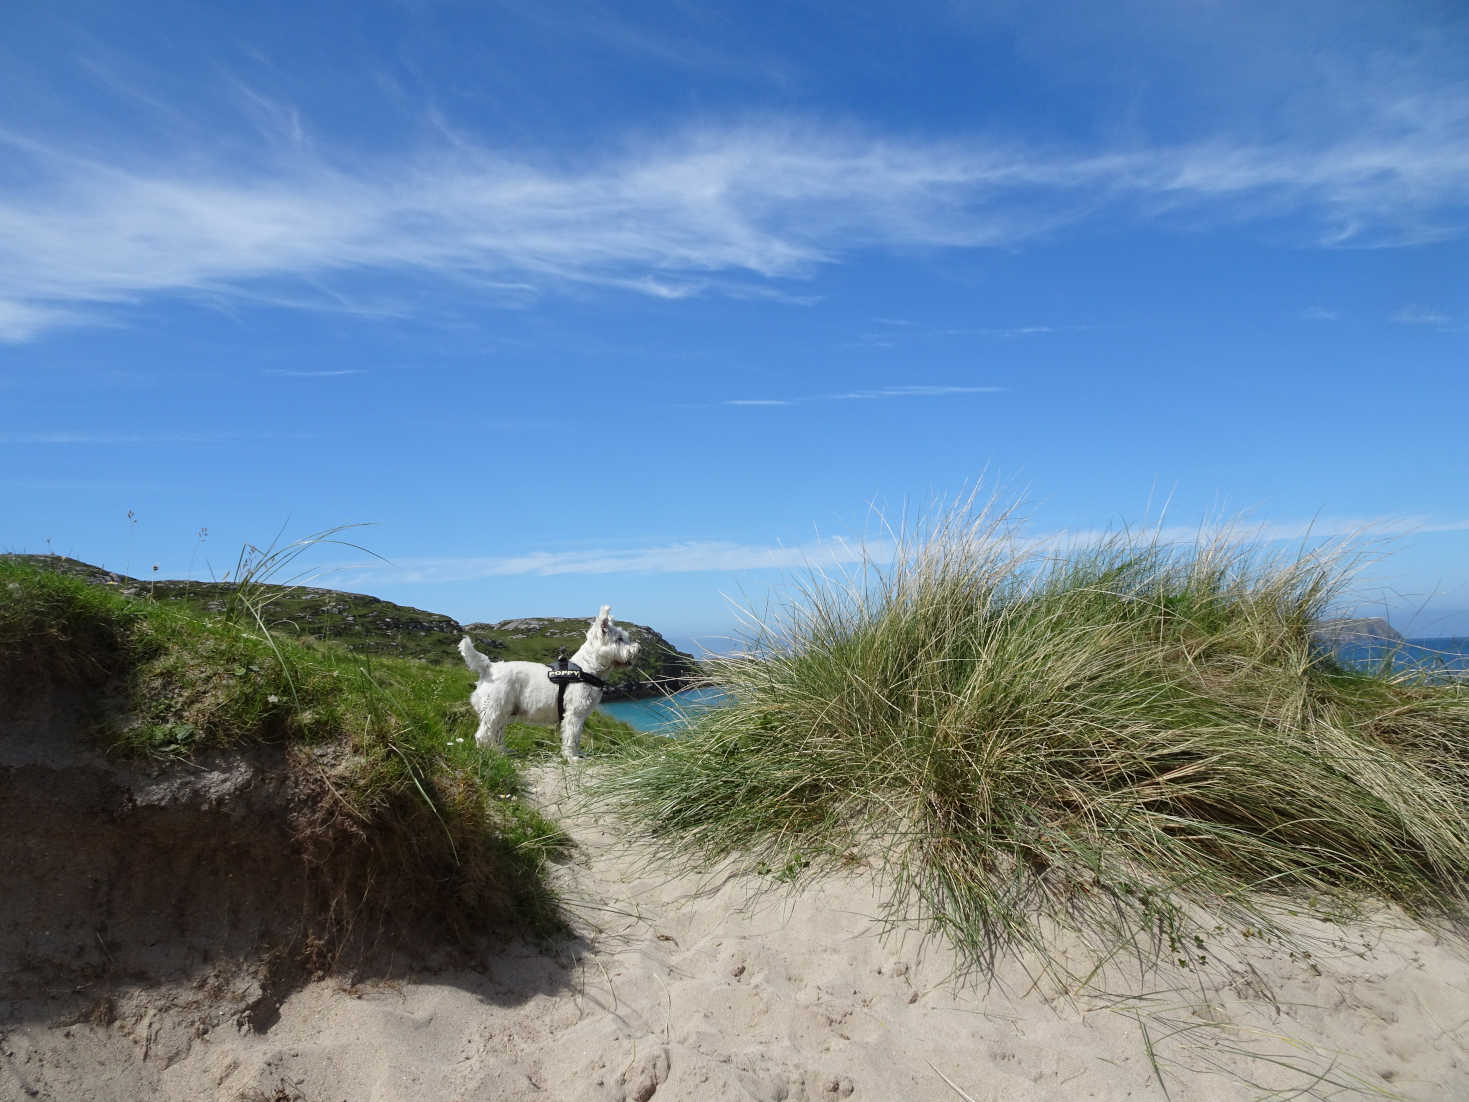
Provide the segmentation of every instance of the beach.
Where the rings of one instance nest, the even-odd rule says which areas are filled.
[[[1084,989],[1066,990],[1022,957],[1002,960],[992,975],[961,980],[945,946],[879,927],[877,894],[867,870],[793,887],[772,876],[674,873],[622,844],[615,832],[577,808],[576,791],[596,777],[545,764],[531,771],[536,800],[565,823],[578,850],[556,873],[576,936],[547,946],[515,944],[468,969],[417,964],[368,983],[333,974],[290,993],[264,1033],[237,1016],[252,987],[231,988],[218,973],[187,984],[119,991],[107,1020],[29,1021],[7,1027],[0,1044],[0,1097],[93,1102],[141,1098],[392,1102],[403,1099],[738,1100],[1174,1099],[1227,1100],[1285,1095],[1443,1100],[1469,1096],[1469,962],[1461,943],[1420,930],[1384,910],[1369,925],[1301,927],[1309,952],[1258,943],[1237,957],[1222,946],[1200,970],[1140,968],[1136,960],[1116,960]]]

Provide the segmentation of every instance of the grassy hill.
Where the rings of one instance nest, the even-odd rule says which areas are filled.
[[[566,851],[566,837],[522,798],[521,761],[540,754],[551,733],[513,728],[508,756],[475,748],[466,671],[261,632],[248,610],[201,614],[195,604],[209,595],[147,599],[136,581],[93,576],[97,569],[75,561],[35,563],[8,556],[0,564],[0,862],[15,875],[0,915],[0,999],[63,986],[102,991],[118,975],[206,972],[227,956],[265,961],[261,992],[246,1016],[263,1029],[281,992],[299,977],[332,969],[339,958],[393,957],[423,946],[471,946],[494,934],[553,934],[562,922],[543,867]],[[606,716],[594,716],[588,732],[604,745],[636,735]]]
[[[470,634],[481,651],[496,659],[549,662],[563,645],[573,652],[581,643],[594,610],[584,618],[536,618],[461,625],[450,617],[360,594],[306,586],[260,585],[259,590],[267,604],[266,623],[272,632],[338,643],[361,654],[414,659],[436,665],[463,667],[456,645],[463,634]],[[3,555],[0,559],[83,579],[129,596],[190,607],[202,614],[224,614],[237,602],[239,589],[236,583],[138,579],[60,555]],[[649,696],[678,689],[700,674],[695,659],[674,647],[652,627],[622,621],[621,626],[642,645],[636,666],[608,674],[610,699]]]

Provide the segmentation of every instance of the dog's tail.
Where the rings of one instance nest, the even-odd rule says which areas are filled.
[[[459,650],[466,664],[470,670],[482,678],[491,678],[492,662],[475,648],[469,636],[466,634],[459,643]]]

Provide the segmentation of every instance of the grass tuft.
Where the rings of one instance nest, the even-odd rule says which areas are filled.
[[[1053,555],[1022,536],[1007,514],[959,508],[896,536],[892,565],[869,562],[853,577],[810,574],[780,623],[757,623],[747,654],[708,660],[730,706],[698,716],[686,737],[628,749],[599,785],[596,798],[669,856],[702,865],[736,854],[756,869],[830,872],[858,861],[874,865],[888,886],[889,916],[946,934],[971,964],[992,964],[995,953],[1028,946],[1046,955],[1055,923],[1082,934],[1102,955],[1148,931],[1185,965],[1203,943],[1186,935],[1196,905],[1243,931],[1278,931],[1283,908],[1341,919],[1370,899],[1391,901],[1426,922],[1463,912],[1469,888],[1469,693],[1463,686],[1349,671],[1312,646],[1310,631],[1349,579],[1354,563],[1340,546],[1282,559],[1225,536],[1175,548],[1123,536]]]

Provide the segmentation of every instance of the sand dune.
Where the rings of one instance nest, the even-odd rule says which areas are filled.
[[[1221,951],[1200,971],[1143,972],[1120,962],[1081,995],[1035,979],[1022,960],[1004,963],[991,983],[958,984],[943,946],[879,935],[873,886],[862,876],[814,883],[793,894],[766,878],[673,876],[622,847],[608,827],[571,812],[566,822],[582,848],[559,874],[579,932],[575,941],[555,947],[516,946],[471,971],[418,971],[397,981],[354,985],[340,977],[314,982],[285,999],[277,1022],[261,1034],[230,1015],[249,992],[219,986],[140,990],[116,1001],[111,1020],[12,1027],[0,1043],[0,1097],[68,1100],[161,1099],[380,1100],[436,1099],[697,1100],[1163,1099],[1181,1100],[1246,1099],[1300,1091],[1325,1097],[1469,1098],[1469,961],[1459,946],[1402,923],[1311,930],[1311,955],[1261,944],[1244,960]],[[540,797],[553,812],[567,814],[576,780],[557,766],[535,773]]]

